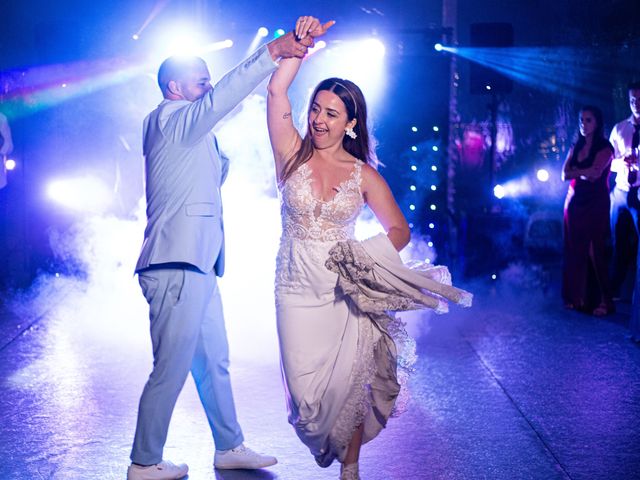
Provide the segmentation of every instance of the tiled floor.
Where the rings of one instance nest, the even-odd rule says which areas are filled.
[[[364,448],[360,466],[363,480],[411,479],[640,479],[640,348],[628,339],[624,313],[601,320],[562,310],[557,299],[530,293],[514,294],[499,286],[492,288],[477,288],[474,308],[467,310],[455,309],[447,316],[407,320],[418,341],[419,362],[410,384],[412,399],[408,411],[390,423],[380,436]],[[75,286],[74,294],[62,294],[47,302],[37,301],[16,312],[5,306],[0,318],[0,479],[124,479],[133,432],[138,398],[150,368],[150,351],[143,303],[121,311],[117,299],[90,314],[82,296],[92,294]],[[190,464],[190,479],[337,479],[338,465],[320,469],[287,424],[271,318],[265,319],[260,337],[261,354],[254,360],[242,346],[248,334],[230,327],[233,382],[239,414],[249,445],[278,457],[280,463],[269,470],[217,472],[212,468],[213,443],[192,382],[187,382],[174,414],[164,457]],[[101,288],[106,298],[120,295],[117,289]],[[239,298],[230,298],[229,304],[241,303]]]

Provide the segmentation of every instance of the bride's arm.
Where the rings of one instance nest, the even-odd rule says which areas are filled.
[[[267,120],[270,140],[274,155],[277,177],[279,179],[287,161],[300,148],[301,138],[293,124],[290,100],[288,96],[288,90],[300,67],[302,59],[293,57],[282,59],[278,69],[272,75],[267,88]],[[334,20],[321,25],[318,19],[309,16],[299,17],[296,26],[295,35],[306,45],[311,44],[315,38],[324,35],[329,28],[335,24]]]
[[[362,172],[362,191],[366,202],[382,225],[386,232],[389,239],[396,249],[398,251],[402,250],[410,241],[410,230],[406,220],[395,199],[388,185],[382,176],[370,166],[364,165]]]
[[[293,153],[300,148],[301,138],[293,123],[292,118],[291,105],[288,95],[288,90],[300,67],[302,59],[296,58],[281,59],[279,67],[272,75],[267,88],[267,122],[270,140],[274,155],[277,179],[279,179],[286,163]]]

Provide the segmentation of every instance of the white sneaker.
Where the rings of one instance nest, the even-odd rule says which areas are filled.
[[[133,464],[128,467],[127,474],[127,480],[177,480],[187,475],[188,471],[188,466],[185,464],[180,464],[176,465],[169,461],[163,461],[157,464],[145,467]]]
[[[229,450],[216,450],[214,457],[214,467],[218,469],[258,469],[268,467],[276,464],[278,460],[274,457],[259,454],[242,444],[237,447]]]

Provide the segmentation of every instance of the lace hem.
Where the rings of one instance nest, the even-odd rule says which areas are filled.
[[[350,440],[358,426],[364,422],[367,413],[371,408],[372,403],[369,386],[376,372],[376,367],[374,359],[374,350],[372,328],[370,320],[366,317],[359,317],[359,327],[358,344],[352,374],[351,390],[331,432],[329,437],[330,449],[340,459],[344,458]]]

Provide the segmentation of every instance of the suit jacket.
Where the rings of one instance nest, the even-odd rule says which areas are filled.
[[[212,128],[264,79],[277,68],[265,45],[251,56],[224,76],[206,95],[194,102],[165,100],[144,119],[143,152],[145,159],[145,168],[147,211],[147,223],[142,248],[136,267],[136,272],[157,264],[178,262],[191,264],[206,274],[213,269],[219,277],[224,273],[224,239],[220,188],[226,176],[229,161],[219,150]]]

